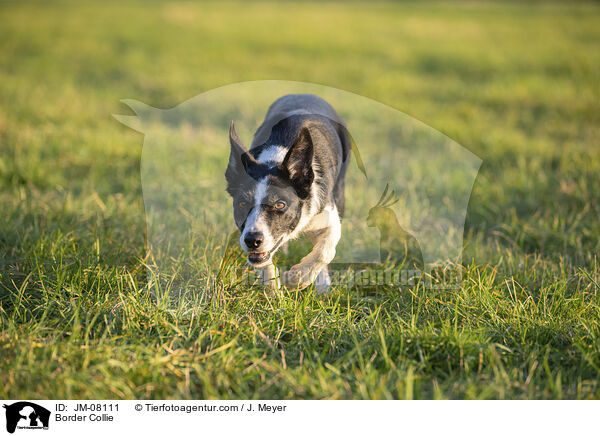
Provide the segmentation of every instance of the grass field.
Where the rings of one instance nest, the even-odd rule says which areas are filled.
[[[330,3],[152,3],[1,2],[0,7],[0,394],[2,398],[332,398],[453,398],[510,399],[600,398],[600,165],[600,5],[581,3]],[[282,79],[318,83],[367,96],[407,113],[449,136],[483,159],[470,201],[465,232],[462,288],[449,293],[418,288],[338,288],[324,298],[310,291],[269,298],[258,288],[245,288],[213,280],[193,311],[183,311],[153,297],[146,288],[145,219],[139,168],[143,136],[119,124],[110,114],[128,112],[119,100],[130,97],[166,109],[202,92],[230,83],[262,79]]]

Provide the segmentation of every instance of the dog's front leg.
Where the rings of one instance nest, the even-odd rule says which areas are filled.
[[[272,290],[280,290],[280,285],[279,274],[277,269],[273,263],[271,263],[266,266],[262,268],[260,268],[259,273],[263,286],[264,286]]]
[[[319,292],[326,292],[329,286],[329,277],[327,271],[327,265],[335,258],[336,247],[341,235],[341,224],[337,213],[328,220],[329,227],[307,233],[314,242],[314,246],[311,252],[306,256],[296,265],[291,268],[285,275],[285,285],[291,288],[303,289],[313,283],[319,274],[323,271],[322,278],[323,283],[318,283],[319,287]]]
[[[332,261],[335,256],[335,250],[339,237],[335,238],[334,235],[329,235],[316,243],[311,252],[301,260],[298,264],[293,266],[287,273],[285,277],[286,286],[291,288],[304,289],[314,282],[317,277],[322,271],[327,269],[328,264]],[[328,283],[325,287],[319,290],[324,292],[328,286]],[[326,271],[323,275],[324,280],[327,281],[325,277]]]

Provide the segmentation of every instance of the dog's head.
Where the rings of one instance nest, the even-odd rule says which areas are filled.
[[[308,127],[301,127],[291,147],[287,147],[283,144],[268,144],[253,154],[245,149],[236,132],[232,121],[229,135],[231,150],[228,166],[226,171],[227,189],[233,200],[234,219],[241,233],[240,244],[248,255],[248,261],[253,265],[259,267],[269,263],[273,255],[283,243],[291,238],[300,221],[304,206],[309,199],[314,176],[312,165],[313,155],[313,144]]]

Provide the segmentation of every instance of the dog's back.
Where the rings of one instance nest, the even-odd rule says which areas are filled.
[[[331,105],[321,98],[311,94],[289,94],[278,99],[270,106],[263,122],[256,132],[251,148],[261,144],[265,143],[268,139],[274,126],[279,122],[284,119],[294,115],[318,115],[326,118],[337,124],[344,126],[343,122]]]

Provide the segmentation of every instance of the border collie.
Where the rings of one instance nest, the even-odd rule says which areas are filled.
[[[232,120],[229,135],[231,150],[226,174],[227,190],[233,200],[234,220],[241,233],[240,243],[251,265],[261,270],[263,281],[272,288],[279,288],[280,282],[272,260],[275,253],[290,240],[304,233],[313,244],[313,249],[283,276],[284,284],[290,288],[302,289],[314,282],[318,291],[323,292],[329,288],[328,264],[333,260],[341,233],[341,221],[344,211],[344,182],[351,151],[351,140],[344,123],[334,109],[324,99],[308,94],[292,94],[281,97],[271,105],[262,124],[255,133],[250,149],[246,150],[236,132]]]

